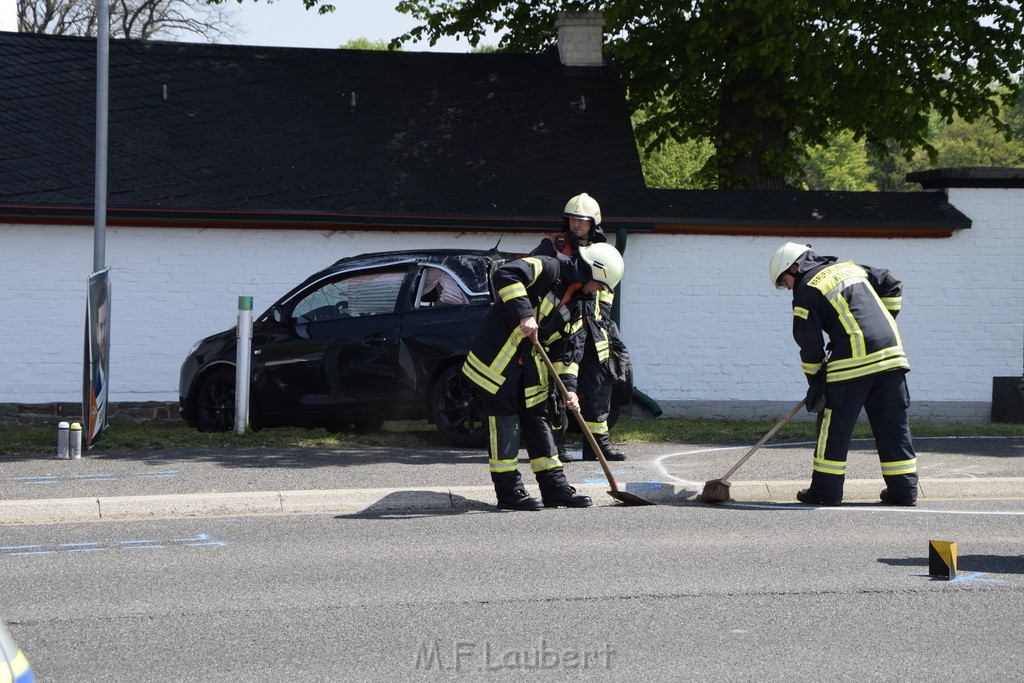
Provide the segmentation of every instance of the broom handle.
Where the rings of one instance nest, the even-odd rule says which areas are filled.
[[[785,416],[746,453],[721,479],[727,480],[758,450],[780,429],[793,418],[798,411],[805,406],[805,401],[802,400]]]
[[[618,493],[619,489],[603,453],[581,414],[576,410],[570,410],[576,418],[579,425],[591,448],[598,458],[612,491]],[[535,348],[547,367],[550,374],[553,378],[564,401],[568,401],[568,391],[558,374],[553,364],[538,340],[532,339]]]

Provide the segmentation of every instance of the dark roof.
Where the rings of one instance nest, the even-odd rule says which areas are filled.
[[[921,184],[926,189],[967,188],[1019,188],[1024,187],[1024,168],[1008,167],[958,167],[954,168],[941,168],[911,173],[907,174],[907,180]]]
[[[841,231],[931,235],[969,227],[971,221],[949,204],[943,193],[880,193],[647,190],[623,92],[613,67],[565,67],[556,55],[480,54],[305,49],[113,40],[110,44],[108,223],[431,229],[553,228],[567,199],[583,190],[600,199],[607,227],[692,232],[784,233]],[[91,222],[94,191],[96,48],[95,39],[0,32],[0,217],[39,222]]]
[[[943,192],[875,192],[732,190],[708,191],[678,190],[651,190],[650,217],[662,226],[685,224],[699,231],[711,225],[743,225],[768,232],[774,227],[818,230],[820,235],[831,229],[842,230],[878,229],[897,234],[925,230],[946,231],[971,227],[971,221],[951,204]]]
[[[217,211],[514,217],[556,217],[568,198],[585,190],[613,206],[628,206],[646,191],[623,92],[612,67],[570,68],[562,65],[555,51],[544,55],[443,53],[305,49],[112,40],[110,44],[109,208]],[[96,44],[95,39],[0,32],[0,204],[92,207],[94,195]]]

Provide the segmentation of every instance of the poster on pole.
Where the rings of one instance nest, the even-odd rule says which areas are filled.
[[[91,447],[95,442],[107,425],[107,406],[109,370],[110,322],[111,298],[109,276],[109,268],[91,274],[89,279],[86,317],[85,336],[83,386],[83,418],[86,447]]]

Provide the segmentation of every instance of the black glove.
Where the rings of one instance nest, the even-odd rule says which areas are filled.
[[[808,390],[805,400],[805,408],[810,413],[819,413],[825,408],[826,398],[823,386],[820,391],[817,387],[811,386]]]
[[[566,429],[568,425],[568,420],[566,408],[564,401],[553,382],[549,388],[548,403],[549,422],[554,430]]]
[[[805,399],[805,408],[810,413],[819,413],[825,408],[826,398],[826,381],[827,363],[822,363],[821,367],[817,373],[809,379],[809,385]]]

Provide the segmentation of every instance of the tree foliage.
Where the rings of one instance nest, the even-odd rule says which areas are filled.
[[[934,157],[937,151],[928,141],[930,115],[946,122],[988,120],[998,133],[1008,130],[1001,110],[1014,99],[1020,86],[1016,76],[1024,67],[1024,20],[1018,0],[676,0],[565,0],[399,0],[397,9],[423,22],[396,42],[426,40],[432,44],[442,36],[464,36],[474,47],[489,29],[503,34],[500,49],[538,53],[555,45],[558,11],[603,11],[607,50],[621,73],[633,110],[645,112],[636,132],[646,149],[657,149],[670,142],[710,140],[715,148],[701,175],[721,187],[779,188],[801,182],[807,148],[827,147],[845,131],[874,150],[900,149],[909,156],[919,149]],[[308,7],[318,0],[303,0]]]
[[[158,38],[171,39],[187,36],[197,36],[212,42],[230,39],[236,33],[232,14],[227,6],[207,3],[203,0],[109,0],[110,35],[115,38],[128,38],[146,40]],[[19,32],[62,35],[97,36],[97,0],[17,0],[17,24]]]

